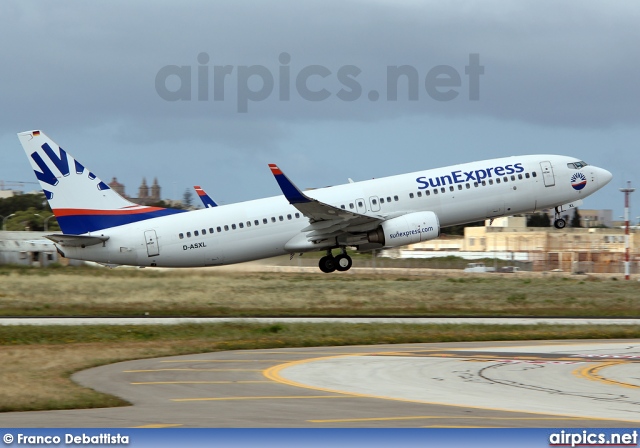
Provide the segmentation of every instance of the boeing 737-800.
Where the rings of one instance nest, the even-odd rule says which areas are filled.
[[[347,271],[353,263],[345,249],[352,247],[359,251],[402,246],[439,237],[441,228],[501,216],[555,208],[556,228],[565,227],[561,214],[611,181],[612,175],[604,169],[589,165],[577,158],[557,155],[528,155],[486,160],[301,192],[276,165],[269,165],[284,195],[187,212],[182,210],[136,205],[121,196],[39,130],[17,134],[63,232],[49,237],[64,257],[114,265],[177,267],[213,266],[243,262],[282,255],[326,250],[318,265],[323,272]]]

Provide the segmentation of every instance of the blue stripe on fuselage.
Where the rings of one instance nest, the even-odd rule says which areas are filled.
[[[64,234],[80,235],[86,233],[146,220],[169,215],[186,212],[186,210],[172,209],[163,209],[138,213],[124,214],[88,214],[84,215],[80,214],[56,217],[56,219],[61,229]]]

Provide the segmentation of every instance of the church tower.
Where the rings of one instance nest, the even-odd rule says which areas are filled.
[[[112,181],[108,184],[110,188],[119,194],[124,197],[126,197],[125,190],[124,191],[125,186],[117,181],[116,177],[113,177]]]
[[[153,184],[151,188],[151,198],[153,202],[158,202],[160,201],[161,193],[160,194],[161,189],[158,183],[157,178],[154,178]]]
[[[139,188],[138,198],[141,199],[147,199],[149,196],[149,189],[146,182],[146,178],[143,178],[142,183]]]

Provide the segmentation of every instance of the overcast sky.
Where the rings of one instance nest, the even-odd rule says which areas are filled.
[[[623,197],[617,190],[629,179],[639,188],[640,143],[640,2],[540,1],[358,1],[354,0],[292,1],[77,1],[39,2],[3,0],[0,4],[0,102],[0,181],[36,181],[16,136],[17,132],[39,128],[108,183],[114,177],[126,185],[127,194],[135,196],[142,177],[158,179],[166,198],[181,198],[185,189],[198,184],[222,204],[280,194],[266,164],[277,163],[300,188],[318,187],[436,167],[508,155],[543,153],[571,155],[610,170],[615,176],[610,185],[585,201],[583,208],[613,208],[615,218],[622,213]],[[395,66],[408,75],[399,77],[396,100],[387,85]],[[632,204],[640,204],[640,192],[632,197]],[[640,206],[633,206],[632,216],[640,215]]]

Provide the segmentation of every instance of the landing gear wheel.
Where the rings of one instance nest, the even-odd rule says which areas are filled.
[[[334,257],[330,256],[323,256],[319,261],[319,267],[321,271],[325,273],[329,273],[333,272],[337,269],[337,265],[336,260]]]
[[[562,229],[566,227],[566,221],[563,219],[556,219],[554,223],[554,227],[558,229]]]
[[[351,257],[348,255],[343,253],[335,257],[336,269],[339,271],[346,271],[350,269],[351,268],[353,263]]]

